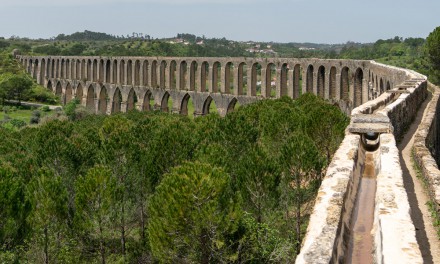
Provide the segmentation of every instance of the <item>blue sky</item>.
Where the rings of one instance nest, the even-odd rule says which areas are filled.
[[[380,38],[384,39],[396,36],[407,37],[426,37],[435,27],[440,26],[440,0],[372,0],[368,1],[346,0],[177,0],[0,0],[1,11],[0,16],[0,36],[7,37],[14,35],[22,37],[47,38],[63,33],[70,34],[79,31],[88,30],[120,35],[135,32],[148,34],[155,38],[172,37],[179,33],[189,33],[211,37],[244,41],[248,40],[261,41],[288,42],[341,43],[349,41],[362,42],[373,42]]]

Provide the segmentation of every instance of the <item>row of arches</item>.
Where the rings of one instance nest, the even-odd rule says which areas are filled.
[[[76,86],[69,82],[63,87],[62,82],[55,79],[53,84],[51,79],[48,81],[47,88],[59,96],[64,104],[68,103],[75,98],[79,100],[80,104],[84,106],[92,112],[100,114],[107,114],[130,111],[134,109],[142,111],[160,110],[166,112],[172,112],[184,115],[205,115],[217,111],[217,104],[214,98],[210,96],[203,98],[203,103],[200,109],[194,109],[190,93],[182,93],[182,96],[178,96],[173,99],[170,93],[166,91],[156,101],[152,93],[149,88],[143,93],[137,93],[132,87],[128,92],[119,87],[110,87],[95,85],[91,84],[87,86],[80,82]],[[234,110],[238,104],[238,100],[234,97],[228,104],[226,111],[228,113]],[[175,105],[173,100],[178,100]]]
[[[345,66],[339,61],[324,60],[320,62],[295,61],[271,60],[266,61],[258,60],[242,60],[206,59],[182,58],[178,59],[166,58],[135,58],[125,59],[68,57],[52,58],[37,57],[21,59],[28,71],[42,83],[47,79],[54,78],[116,84],[121,85],[129,85],[165,89],[230,94],[241,96],[257,96],[267,98],[278,98],[284,96],[289,96],[295,99],[304,92],[314,93],[326,99],[349,102],[355,107],[371,99],[384,92],[385,82],[382,78],[370,72],[366,75],[364,67]],[[386,88],[391,88],[388,80]]]

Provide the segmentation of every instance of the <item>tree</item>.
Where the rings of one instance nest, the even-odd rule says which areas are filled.
[[[112,225],[112,221],[111,212],[116,201],[114,196],[116,183],[109,169],[101,166],[97,166],[89,170],[84,177],[80,177],[76,183],[76,196],[75,203],[77,211],[75,217],[77,223],[83,227],[83,231],[90,237],[99,241],[99,250],[101,258],[101,263],[106,264],[106,255],[105,242]]]
[[[151,216],[148,230],[151,249],[153,254],[162,263],[181,263],[190,262],[199,263],[230,262],[232,256],[227,254],[231,245],[226,238],[235,232],[242,215],[239,200],[230,189],[230,176],[220,169],[206,164],[196,162],[192,163],[188,162],[174,169],[164,177],[152,198],[149,208]]]
[[[427,36],[426,47],[427,51],[429,60],[431,64],[431,73],[433,78],[433,82],[438,83],[436,84],[440,83],[440,26],[433,30],[435,31],[430,33],[428,37]]]
[[[0,96],[3,100],[2,105],[5,99],[16,99],[20,103],[22,97],[25,93],[29,92],[33,84],[32,80],[26,75],[22,74],[17,75],[9,73],[0,75]]]
[[[290,223],[295,222],[295,239],[290,239],[296,246],[296,253],[299,253],[302,239],[302,231],[301,229],[304,215],[308,209],[304,204],[313,200],[320,185],[321,179],[321,173],[324,165],[323,158],[316,147],[314,142],[306,135],[299,133],[295,133],[287,140],[281,150],[280,163],[282,170],[282,181],[280,188],[282,193],[281,198],[281,203],[284,209],[286,225],[286,232],[291,231]]]

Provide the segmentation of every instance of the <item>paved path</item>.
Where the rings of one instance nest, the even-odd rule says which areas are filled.
[[[413,162],[411,156],[411,151],[413,144],[414,135],[418,127],[427,108],[426,107],[432,97],[430,92],[428,97],[420,108],[414,121],[398,146],[400,154],[400,161],[403,173],[404,186],[407,191],[408,196],[411,209],[411,217],[414,223],[416,230],[416,238],[423,256],[424,263],[440,263],[440,241],[433,226],[433,220],[426,204],[429,200],[421,180],[417,178],[416,173],[413,167]]]
[[[31,106],[38,107],[38,108],[44,106],[48,106],[49,108],[49,109],[53,110],[58,108],[62,108],[62,106],[60,105],[49,105],[38,103],[33,102],[29,102],[21,101],[21,105],[27,106]],[[7,102],[12,103],[18,104],[18,101],[16,100],[6,100]]]

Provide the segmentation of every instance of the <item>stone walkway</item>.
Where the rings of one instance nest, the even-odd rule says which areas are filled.
[[[413,137],[425,113],[427,104],[428,104],[432,97],[430,92],[428,97],[420,108],[414,121],[402,140],[398,145],[398,148],[400,152],[400,161],[402,169],[405,188],[407,192],[411,209],[411,217],[414,223],[416,230],[416,237],[423,257],[424,263],[440,263],[440,241],[433,226],[433,220],[426,204],[429,200],[421,180],[417,178],[417,175],[413,167],[413,162],[411,156],[411,149],[413,145]]]

